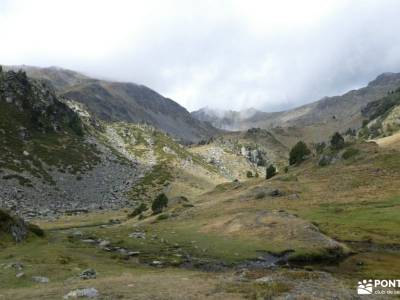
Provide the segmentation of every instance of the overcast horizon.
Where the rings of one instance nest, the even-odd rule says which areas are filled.
[[[0,50],[0,63],[6,65],[56,66],[73,70],[95,77],[143,84],[172,99],[191,111],[207,106],[212,108],[238,110],[252,107],[265,111],[284,110],[315,101],[325,96],[340,95],[350,90],[364,86],[383,72],[400,72],[400,36],[395,32],[400,26],[400,20],[397,15],[400,10],[400,2],[395,0],[371,1],[332,1],[182,1],[140,1],[16,0],[0,0],[0,31],[3,46]]]

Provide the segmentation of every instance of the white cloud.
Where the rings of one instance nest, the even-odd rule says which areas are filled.
[[[323,96],[336,94],[364,84],[382,71],[400,71],[400,37],[396,31],[400,24],[397,14],[400,8],[400,3],[394,0],[322,1],[315,0],[251,1],[240,0],[202,1],[166,0],[162,1],[86,0],[0,0],[0,34],[1,38],[0,59],[2,64],[29,64],[43,66],[56,65],[78,70],[94,75],[145,84],[192,110],[203,106],[237,109],[253,106],[267,110],[280,109],[315,100]]]

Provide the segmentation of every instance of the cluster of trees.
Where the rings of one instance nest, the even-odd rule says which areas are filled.
[[[153,201],[151,207],[151,209],[154,215],[159,214],[165,209],[168,205],[169,200],[165,193],[160,193]],[[141,203],[133,212],[128,215],[129,219],[137,216],[142,217],[143,217],[142,213],[149,209],[145,203]]]
[[[311,151],[308,147],[303,141],[299,141],[291,150],[289,156],[289,165],[297,165],[304,161],[311,155]],[[330,140],[330,148],[337,151],[343,149],[345,146],[345,141],[343,137],[339,132],[335,132],[332,136]],[[315,150],[317,154],[322,154],[327,146],[325,142],[321,142],[314,145]]]

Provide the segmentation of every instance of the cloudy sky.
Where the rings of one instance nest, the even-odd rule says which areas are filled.
[[[222,0],[162,0],[156,1],[106,0],[0,0],[0,64],[24,64],[42,66],[58,66],[76,70],[99,77],[144,84],[173,99],[191,110],[206,106],[223,109],[239,109],[254,107],[269,111],[284,109],[316,100],[327,95],[341,94],[348,90],[362,86],[382,72],[400,72],[400,1],[396,0],[333,0],[226,1]]]

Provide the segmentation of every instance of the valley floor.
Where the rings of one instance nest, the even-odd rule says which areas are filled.
[[[313,159],[269,180],[255,178],[246,181],[222,183],[209,192],[195,196],[187,202],[171,201],[167,210],[158,216],[147,215],[144,219],[126,217],[130,211],[111,211],[62,217],[56,220],[37,220],[37,224],[46,231],[46,238],[32,238],[18,245],[4,244],[0,253],[0,299],[61,299],[71,291],[80,288],[95,288],[99,294],[98,299],[362,299],[356,292],[357,281],[365,279],[400,279],[400,156],[397,150],[380,148],[372,142],[354,145],[356,156],[325,167],[319,167]],[[79,277],[80,272],[90,268],[96,269],[97,278],[84,280]],[[48,283],[34,282],[32,276],[43,276],[49,279]],[[390,297],[373,295],[369,299],[387,299]]]

